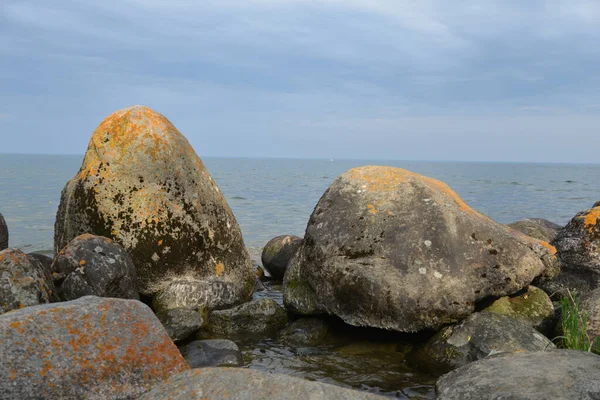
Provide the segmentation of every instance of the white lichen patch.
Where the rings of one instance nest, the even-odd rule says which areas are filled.
[[[424,274],[428,273],[427,272],[426,268],[422,267],[420,268],[419,269],[419,273],[424,275]]]
[[[432,243],[430,240],[425,240],[424,243],[426,247],[431,247]]]
[[[153,261],[157,262],[160,258],[158,254],[156,252],[151,256],[153,257],[151,257]]]
[[[437,271],[434,272],[434,277],[439,278],[437,279],[441,279],[443,276],[442,274]]]

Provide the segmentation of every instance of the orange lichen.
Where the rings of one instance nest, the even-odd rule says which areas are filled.
[[[83,259],[79,261],[79,265],[82,266],[84,266],[86,264],[85,259],[84,261]]]
[[[584,227],[589,228],[589,232],[591,233],[596,225],[598,221],[600,218],[600,206],[594,208],[585,216],[584,223]]]
[[[218,262],[216,265],[215,270],[217,274],[219,277],[223,276],[224,271],[225,267],[223,263],[222,262]]]
[[[163,244],[163,240],[162,239],[158,241],[158,246],[161,246]]]
[[[368,204],[367,206],[369,214],[375,214],[379,213],[379,209],[378,211],[373,204]]]

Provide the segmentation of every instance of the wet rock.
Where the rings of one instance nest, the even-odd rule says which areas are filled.
[[[530,326],[543,333],[547,333],[551,331],[555,323],[555,317],[554,306],[548,295],[542,290],[530,285],[525,289],[511,296],[506,296],[497,300],[482,311],[492,312],[505,315],[525,323]]]
[[[5,220],[2,214],[0,212],[0,251],[1,251],[8,248],[9,238],[9,234],[7,225]]]
[[[281,236],[278,236],[270,240],[263,249],[261,257],[262,264],[276,280],[283,280],[283,278],[289,262],[300,246],[302,242],[302,238],[291,235],[285,235]]]
[[[329,332],[329,325],[324,321],[318,318],[301,318],[294,321],[280,332],[281,339],[287,343],[298,345],[317,345],[325,340]]]
[[[519,291],[556,262],[552,246],[511,229],[470,208],[444,183],[398,168],[369,166],[353,169],[338,177],[323,195],[310,218],[303,243],[289,265],[284,281],[284,300],[287,308],[299,314],[329,313],[339,316],[348,324],[409,332],[438,328],[445,324],[464,319],[474,311],[476,302],[491,296],[500,297]]]
[[[368,393],[348,389],[323,383],[300,379],[285,375],[273,374],[250,369],[230,368],[204,368],[194,369],[177,375],[140,397],[139,400],[190,400],[208,398],[212,400],[230,399],[232,395],[238,400],[260,399],[266,400],[337,399],[357,400],[362,399],[383,399],[387,398]]]
[[[0,252],[0,314],[13,310],[52,302],[58,300],[55,288],[50,275],[36,259],[31,257],[17,249],[8,248]]]
[[[581,311],[587,318],[586,334],[592,345],[592,349],[600,353],[600,287],[588,293],[581,298]]]
[[[287,324],[288,320],[286,311],[278,304],[273,300],[269,298],[260,298],[231,309],[214,311],[209,314],[208,320],[206,326],[202,329],[213,334],[228,336],[237,334],[248,333],[256,334],[261,333],[274,332],[280,330]]]
[[[157,317],[165,328],[170,338],[175,342],[185,339],[201,328],[201,327],[204,322],[201,312],[194,310],[183,308],[176,308],[157,313]]]
[[[139,301],[86,296],[73,301],[29,307],[0,316],[0,327],[3,352],[0,367],[0,398],[13,399],[70,399],[74,398],[97,399],[119,399],[132,398],[150,389],[153,385],[189,368],[180,353],[150,309]]]
[[[600,398],[600,357],[591,353],[571,350],[556,350],[520,353],[502,353],[470,364],[442,376],[436,386],[437,399],[442,400],[508,399],[523,400],[546,399],[571,399],[590,400]]]
[[[242,364],[242,355],[237,345],[232,341],[224,339],[214,339],[210,340],[195,340],[179,348],[184,358],[192,368],[230,366],[238,366]]]
[[[561,264],[560,273],[555,278],[542,282],[542,288],[548,293],[557,293],[556,297],[565,296],[568,289],[575,290],[579,293],[585,293],[600,287],[600,206],[579,212],[563,229],[561,229],[552,243],[556,247]]]
[[[430,339],[422,351],[421,359],[426,363],[428,368],[448,371],[462,366],[472,362],[500,352],[529,351],[540,351],[555,347],[551,341],[530,326],[509,317],[494,313],[483,312],[472,314],[469,318],[457,325],[443,328]]]
[[[528,218],[508,224],[508,226],[534,238],[547,242],[551,242],[555,237],[557,233],[562,227],[548,220],[539,218]]]
[[[105,237],[83,234],[74,239],[58,253],[51,267],[55,285],[62,300],[73,300],[80,297],[91,295],[102,297],[108,297],[130,299],[139,299],[137,287],[135,268],[131,257],[121,246],[110,239]]]
[[[100,124],[93,134],[80,170],[66,185],[62,193],[56,220],[54,245],[56,253],[79,234],[88,233],[109,237],[121,245],[132,255],[138,278],[138,288],[144,295],[153,295],[168,287],[173,290],[175,281],[197,282],[196,289],[208,289],[209,293],[196,299],[210,298],[211,308],[230,307],[250,299],[254,284],[254,275],[249,255],[244,245],[239,227],[223,195],[186,139],[165,117],[143,106],[135,106],[113,113]],[[199,308],[207,304],[194,304]]]

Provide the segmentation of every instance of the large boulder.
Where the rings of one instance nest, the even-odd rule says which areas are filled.
[[[0,251],[4,250],[4,249],[8,248],[9,238],[9,234],[7,225],[5,220],[2,214],[0,212]]]
[[[561,264],[561,270],[558,276],[543,286],[545,290],[551,292],[557,292],[564,296],[567,289],[575,289],[581,294],[600,287],[600,206],[579,212],[557,235],[552,244],[556,247]]]
[[[180,350],[184,358],[192,368],[227,366],[238,366],[242,364],[242,355],[237,345],[232,341],[225,339],[211,339],[209,340],[195,340],[181,347]]]
[[[207,322],[203,329],[211,334],[222,336],[227,336],[243,334],[260,334],[279,331],[288,323],[288,317],[286,311],[278,304],[273,300],[269,298],[260,298],[230,309],[214,311],[209,314]]]
[[[58,300],[55,287],[50,276],[49,271],[45,270],[41,263],[34,258],[16,249],[9,248],[0,252],[0,314],[13,310],[31,306],[53,302]]]
[[[346,323],[409,332],[436,328],[465,318],[473,312],[478,301],[492,296],[499,297],[514,293],[523,288],[556,261],[550,245],[517,232],[470,208],[445,183],[398,168],[370,166],[350,170],[338,177],[320,199],[309,221],[303,243],[288,267],[284,282],[284,299],[286,307],[300,314],[330,313],[341,317]]]
[[[571,350],[548,350],[550,351],[515,353],[503,353],[480,360],[453,371],[441,377],[436,385],[437,400],[512,399],[516,400],[561,399],[595,400],[600,398],[600,357],[591,353]]]
[[[252,400],[256,399],[269,400],[337,399],[355,400],[380,399],[388,398],[373,394],[339,387],[324,383],[310,381],[289,376],[269,373],[250,369],[230,368],[201,368],[191,370],[174,376],[163,384],[159,385],[149,392],[141,396],[138,400],[199,400],[203,399],[222,400],[235,398],[237,400]]]
[[[548,220],[540,218],[528,218],[508,224],[508,226],[534,238],[547,242],[551,242],[555,237],[557,233],[562,227]]]
[[[79,172],[68,182],[63,190],[56,220],[54,246],[56,253],[79,234],[88,233],[109,237],[124,247],[132,256],[136,268],[141,294],[152,295],[164,289],[177,290],[178,285],[168,285],[175,280],[195,283],[211,292],[203,298],[211,308],[224,308],[247,301],[251,295],[255,281],[250,258],[244,245],[239,226],[221,192],[184,136],[163,116],[143,106],[135,106],[113,113],[100,124],[93,134]]]
[[[83,234],[74,239],[58,253],[51,267],[54,281],[62,300],[70,300],[89,295],[93,295],[101,297],[107,297],[131,299],[139,299],[135,267],[130,255],[120,245],[108,238],[87,234]]]
[[[553,343],[540,333],[530,326],[522,322],[501,314],[485,312],[473,314],[458,325],[445,327],[433,336],[424,347],[420,358],[429,368],[448,371],[497,353],[503,352],[526,351],[539,351],[556,347]]]
[[[265,267],[274,279],[282,281],[289,262],[300,246],[303,238],[291,235],[284,235],[282,236],[278,236],[270,240],[263,249],[261,256],[262,265]]]
[[[600,353],[600,287],[582,296],[581,300],[580,309],[582,316],[584,315],[587,319],[586,324],[586,335],[592,347],[595,351]]]
[[[74,398],[97,399],[119,399],[132,398],[148,390],[157,383],[189,368],[180,353],[150,309],[139,301],[86,296],[73,301],[25,308],[0,316],[2,359],[0,366],[0,398],[13,399],[69,399]]]

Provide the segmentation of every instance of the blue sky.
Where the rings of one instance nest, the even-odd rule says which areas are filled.
[[[600,0],[529,1],[287,0],[117,0],[92,1],[0,0],[0,153],[84,153],[92,131],[110,112],[135,104],[144,104],[167,116],[190,141],[200,156],[364,158],[369,159],[600,162]]]

